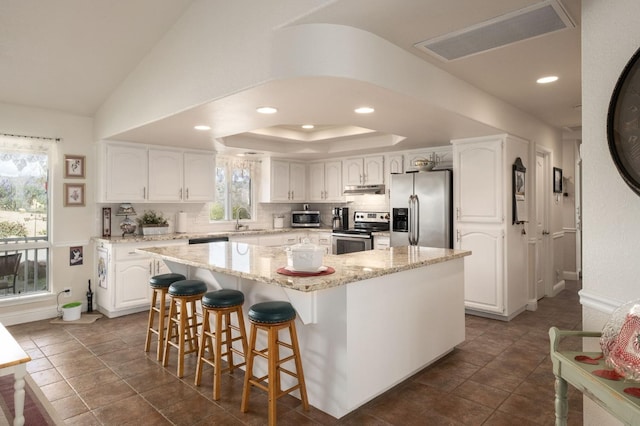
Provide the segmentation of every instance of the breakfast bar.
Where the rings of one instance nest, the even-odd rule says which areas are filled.
[[[337,418],[341,417],[394,386],[449,352],[465,339],[464,318],[464,258],[470,251],[420,247],[399,247],[338,255],[325,255],[322,263],[336,272],[306,277],[285,275],[277,271],[288,263],[286,253],[282,248],[259,246],[236,242],[216,242],[207,244],[144,248],[139,251],[164,261],[172,271],[184,274],[189,278],[205,281],[210,289],[237,289],[245,294],[244,316],[252,304],[272,300],[287,300],[294,306],[298,315],[297,325],[309,400],[311,405]]]

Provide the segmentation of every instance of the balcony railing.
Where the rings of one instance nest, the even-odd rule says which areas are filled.
[[[49,270],[49,243],[46,236],[40,236],[36,237],[27,237],[5,238],[0,239],[0,256],[9,254],[22,253],[21,259],[16,278],[15,293],[13,288],[4,289],[0,289],[0,298],[12,297],[21,295],[45,292],[49,291],[48,268]],[[2,277],[3,280],[12,280],[13,276]]]

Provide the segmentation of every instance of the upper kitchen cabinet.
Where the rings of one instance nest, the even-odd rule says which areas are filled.
[[[195,202],[197,201],[206,202],[214,200],[216,187],[215,164],[215,156],[213,153],[189,152],[185,152],[183,157],[184,171],[184,182],[183,201],[190,201]]]
[[[262,161],[262,170],[261,179],[262,183],[261,198],[261,202],[299,202],[306,201],[306,177],[307,169],[304,163],[269,158]]]
[[[503,159],[503,149],[504,141],[501,137],[487,140],[474,141],[454,142],[454,169],[456,173],[456,191],[454,192],[457,220],[467,222],[502,223],[506,215],[503,208],[505,201]]]
[[[183,194],[183,176],[184,172],[183,161],[183,154],[179,151],[151,149],[148,151],[149,183],[148,199],[160,201],[181,201]]]
[[[343,162],[343,185],[371,185],[384,184],[384,158],[381,154],[376,156],[371,156],[345,159]]]
[[[215,155],[209,152],[188,151],[152,148],[145,145],[110,143],[104,143],[102,151],[103,160],[99,162],[102,169],[100,175],[103,189],[100,193],[99,201],[108,202],[171,202],[208,201],[213,200],[215,191]]]
[[[308,200],[322,202],[339,202],[343,201],[342,173],[342,161],[329,161],[325,162],[313,163],[309,164],[309,183]]]
[[[104,157],[100,164],[102,168],[100,175],[101,175],[103,184],[103,189],[100,193],[102,201],[109,202],[136,202],[145,201],[147,197],[148,171],[148,151],[146,146],[109,144],[104,144],[103,151]]]

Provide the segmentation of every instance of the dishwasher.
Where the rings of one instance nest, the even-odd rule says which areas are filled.
[[[188,243],[191,244],[199,244],[217,242],[226,242],[230,239],[226,236],[212,236],[210,237],[205,237],[193,238],[189,239]]]

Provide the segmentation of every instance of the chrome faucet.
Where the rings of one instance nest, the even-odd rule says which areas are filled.
[[[235,230],[238,231],[244,228],[248,229],[248,225],[242,225],[239,223],[240,213],[241,209],[242,211],[243,209],[248,216],[250,215],[247,209],[243,207],[238,207],[236,210],[236,219]]]

